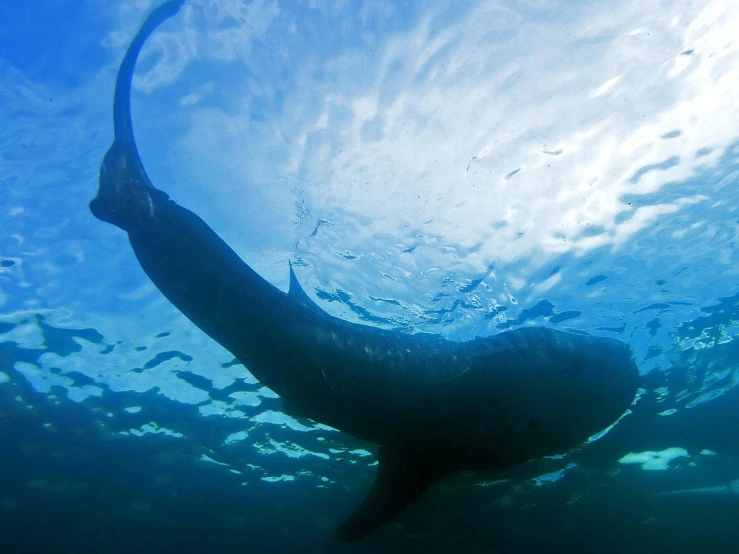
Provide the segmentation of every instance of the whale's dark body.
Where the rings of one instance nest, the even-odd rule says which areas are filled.
[[[178,11],[184,0],[165,3],[149,16],[126,53],[118,75],[114,104],[115,139],[101,166],[99,193],[89,206],[96,217],[126,230],[139,263],[163,294],[190,320],[228,350],[264,384],[282,396],[287,413],[308,417],[379,445],[379,465],[375,483],[357,511],[338,529],[340,539],[361,538],[394,518],[440,478],[460,471],[505,468],[542,456],[567,451],[614,422],[631,405],[639,376],[627,345],[615,340],[540,328],[524,328],[465,343],[450,342],[434,335],[408,334],[345,322],[322,311],[302,290],[290,268],[290,289],[286,295],[249,268],[199,217],[169,199],[165,193],[153,187],[144,170],[135,145],[130,114],[130,83],[139,50],[157,26]]]

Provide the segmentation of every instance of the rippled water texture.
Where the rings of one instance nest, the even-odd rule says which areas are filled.
[[[565,458],[536,462],[503,475],[464,476],[440,485],[396,523],[344,551],[589,552],[735,552],[739,541],[734,517],[737,501],[678,497],[663,503],[655,493],[725,485],[738,478],[739,296],[736,242],[739,220],[739,6],[734,2],[641,1],[609,3],[538,1],[455,3],[188,0],[181,13],[150,38],[134,80],[133,119],[138,146],[152,181],[205,219],[256,271],[285,291],[290,260],[304,288],[327,312],[351,321],[466,340],[522,326],[541,325],[619,338],[630,344],[643,377],[641,398],[610,433]],[[280,399],[174,309],[144,276],[122,231],[93,219],[88,210],[103,155],[112,140],[111,107],[115,73],[127,44],[153,5],[131,0],[64,3],[9,0],[0,7],[0,527],[13,552],[333,552],[332,529],[363,496],[374,475],[376,448],[322,425],[284,415]]]

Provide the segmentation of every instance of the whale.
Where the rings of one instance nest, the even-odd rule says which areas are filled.
[[[436,334],[410,332],[355,323],[328,314],[303,290],[290,263],[288,292],[278,289],[258,274],[198,216],[153,185],[144,168],[134,138],[130,106],[132,76],[141,47],[156,28],[179,11],[185,0],[172,0],[152,11],[127,49],[117,75],[113,103],[113,142],[101,162],[97,194],[88,206],[96,218],[124,230],[140,266],[157,288],[181,313],[243,364],[255,378],[282,398],[284,413],[320,422],[375,446],[378,460],[375,478],[365,498],[337,529],[334,537],[344,542],[368,536],[395,519],[437,482],[462,472],[501,471],[541,457],[569,452],[618,420],[632,404],[640,376],[628,344],[618,339],[540,326],[523,327],[464,342],[450,341]]]

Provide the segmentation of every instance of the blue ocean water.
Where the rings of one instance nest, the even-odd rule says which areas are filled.
[[[307,293],[329,312],[346,320],[466,340],[532,324],[619,338],[630,344],[643,378],[638,400],[610,432],[575,451],[500,473],[461,476],[441,482],[397,520],[360,542],[340,546],[331,539],[335,527],[362,499],[376,472],[376,447],[309,420],[286,416],[280,399],[174,309],[143,274],[122,232],[91,217],[87,205],[96,190],[100,162],[112,139],[111,106],[115,74],[126,46],[154,4],[146,1],[9,2],[0,6],[0,394],[0,543],[6,552],[538,552],[735,552],[739,541],[736,520],[737,440],[737,254],[739,143],[737,6],[729,2],[623,2],[619,6],[525,1],[480,3],[191,1],[147,43],[134,80],[133,119],[139,149],[152,181],[205,219],[259,274],[286,291],[290,260]],[[710,489],[671,497],[655,494],[692,489]]]

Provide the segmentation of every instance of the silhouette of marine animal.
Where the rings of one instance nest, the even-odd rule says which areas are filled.
[[[286,413],[312,419],[378,445],[379,464],[374,485],[358,508],[339,528],[336,535],[343,540],[359,539],[391,521],[438,480],[461,471],[500,469],[572,449],[619,418],[633,401],[639,376],[628,346],[617,340],[538,327],[516,329],[462,343],[427,334],[411,334],[347,322],[327,314],[303,291],[291,267],[289,293],[282,292],[257,274],[198,216],[171,200],[167,194],[153,186],[144,169],[134,139],[130,109],[131,82],[137,57],[148,36],[183,6],[184,0],[173,0],[152,11],[129,47],[118,72],[114,98],[114,140],[101,165],[98,195],[89,203],[93,215],[126,231],[139,264],[162,293],[193,323],[232,353],[258,380],[282,397]]]

